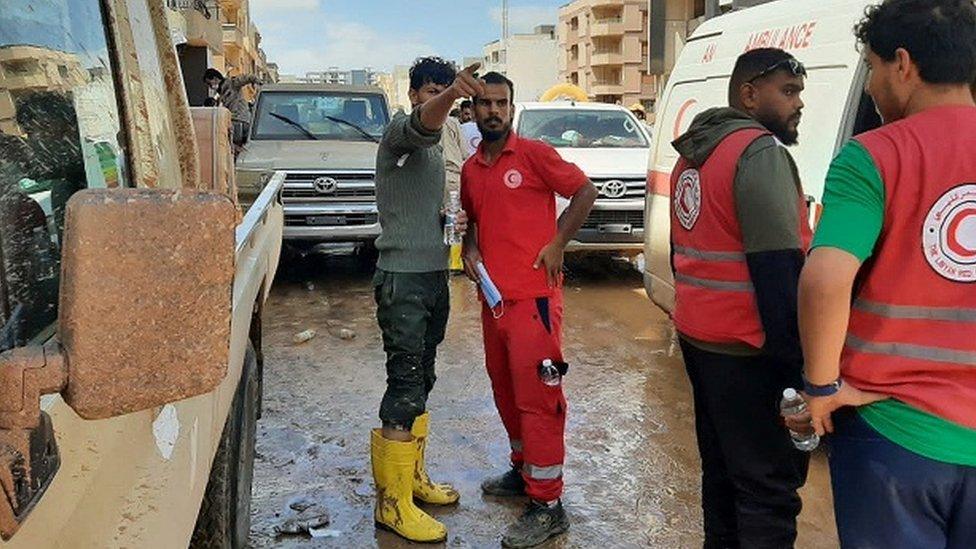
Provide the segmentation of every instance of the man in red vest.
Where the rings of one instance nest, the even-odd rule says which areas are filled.
[[[741,55],[735,65],[729,87],[729,107],[707,110],[696,117],[687,133],[673,143],[681,157],[672,175],[671,239],[676,301],[673,317],[693,391],[698,444],[702,465],[702,499],[706,547],[791,548],[796,536],[796,517],[802,505],[796,491],[805,481],[809,456],[795,449],[779,418],[777,403],[784,388],[801,386],[802,360],[796,322],[796,294],[798,279],[810,239],[807,210],[796,167],[786,147],[797,143],[806,70],[793,56],[779,49],[757,49]]]
[[[837,525],[843,547],[976,547],[976,106],[969,86],[976,80],[976,7],[971,0],[888,0],[871,8],[856,29],[870,72],[867,88],[885,124],[880,129],[858,136],[843,148],[826,176],[824,213],[801,279],[799,317],[806,361],[806,390],[814,428],[820,434],[832,432],[830,461]]]

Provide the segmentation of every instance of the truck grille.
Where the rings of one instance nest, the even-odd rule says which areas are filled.
[[[617,199],[627,199],[642,198],[646,196],[646,179],[625,179],[603,178],[598,178],[592,180],[599,193],[599,198],[612,200]]]
[[[644,229],[644,212],[639,210],[628,211],[600,210],[593,210],[587,219],[582,228],[587,229],[597,229],[602,225],[610,225],[625,224],[630,225],[634,229]]]
[[[374,225],[378,220],[378,214],[374,213],[354,213],[332,214],[300,215],[290,214],[285,214],[285,225],[292,226],[315,227],[340,227]]]
[[[286,175],[282,196],[284,202],[371,202],[376,200],[374,174],[366,173],[290,172]]]

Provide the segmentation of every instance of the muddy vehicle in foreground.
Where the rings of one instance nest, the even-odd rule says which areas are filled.
[[[279,196],[284,174],[273,176],[245,212],[239,207],[229,166],[229,116],[216,109],[190,114],[162,0],[9,0],[0,11],[0,485],[0,547],[244,547],[247,541],[255,432],[262,387],[261,314],[280,251],[283,216]]]

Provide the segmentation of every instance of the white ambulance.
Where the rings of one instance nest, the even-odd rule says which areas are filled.
[[[799,169],[804,191],[811,205],[811,224],[818,218],[824,182],[830,162],[842,146],[854,135],[876,128],[881,123],[872,102],[863,91],[867,76],[867,69],[858,50],[853,28],[863,15],[865,8],[879,0],[781,0],[717,17],[702,24],[687,41],[679,57],[660,101],[649,161],[647,180],[644,283],[648,294],[659,307],[670,313],[674,305],[674,290],[670,258],[670,176],[679,156],[670,143],[687,130],[696,115],[712,107],[727,106],[727,92],[730,76],[737,57],[748,50],[764,47],[776,47],[789,51],[807,67],[808,77],[802,97],[806,105],[800,128],[800,144],[790,149]]]

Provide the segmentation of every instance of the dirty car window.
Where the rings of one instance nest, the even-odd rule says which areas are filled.
[[[82,188],[125,186],[126,173],[118,107],[101,7],[99,0],[4,0],[0,16],[0,259],[0,350],[21,345],[48,333],[56,318],[61,244],[66,204],[71,195]]]
[[[252,139],[279,140],[307,140],[307,135],[299,128],[284,121],[282,117],[299,124],[320,139],[360,141],[367,138],[354,128],[336,120],[342,120],[356,125],[375,137],[381,137],[389,118],[385,102],[380,94],[364,94],[321,92],[282,92],[268,91],[260,94]]]
[[[544,141],[555,147],[580,148],[645,148],[649,146],[646,139],[634,121],[627,113],[611,110],[562,109],[539,110],[523,110],[520,119],[518,132],[521,136]]]

